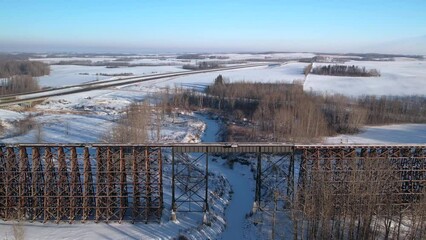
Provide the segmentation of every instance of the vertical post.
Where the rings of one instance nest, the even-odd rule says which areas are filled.
[[[32,221],[34,221],[42,214],[43,204],[43,191],[44,181],[43,170],[41,162],[40,154],[39,149],[38,147],[33,147],[32,150],[32,181],[31,186],[32,206],[32,210],[33,214],[32,217]]]
[[[293,204],[294,198],[294,171],[295,153],[295,146],[292,146],[291,149],[290,160],[288,176],[288,180],[287,195],[289,199],[288,202],[291,204]],[[290,205],[289,207],[291,207]]]
[[[298,195],[300,199],[297,200],[299,205],[304,205],[306,197],[307,191],[306,192],[307,178],[308,178],[307,173],[307,167],[308,151],[305,147],[303,150],[303,152],[301,158],[299,169],[298,183],[297,192],[298,190]]]
[[[133,147],[133,161],[132,166],[133,186],[133,217],[132,222],[134,222],[139,217],[140,211],[140,195],[139,172],[138,155],[138,151],[136,147]]]
[[[15,213],[17,213],[12,209],[15,209],[17,204],[17,200],[16,198],[18,194],[17,191],[17,175],[19,174],[18,167],[16,163],[16,156],[13,147],[7,147],[6,177],[5,182],[6,182],[5,197],[6,198],[5,203],[6,210],[5,211],[5,219],[12,219],[15,217]]]
[[[172,221],[176,221],[177,220],[176,215],[177,205],[176,207],[175,190],[175,148],[176,147],[172,146],[172,182],[172,208],[171,219]]]
[[[208,195],[208,154],[209,156],[208,150],[208,146],[206,146],[205,150],[206,160],[206,164],[205,162],[206,167],[205,172],[205,182],[206,180],[205,187],[205,196],[204,209],[203,224],[210,226],[211,224],[209,220],[209,215],[208,217],[209,212]]]
[[[162,168],[162,148],[158,148],[158,153],[159,175],[159,194],[160,200],[159,198],[160,204],[160,206],[158,218],[160,219],[161,217],[161,213],[164,207],[163,198],[163,187]]]
[[[56,201],[57,205],[56,214],[56,222],[59,223],[64,217],[68,217],[69,219],[69,205],[70,205],[68,201],[69,199],[69,184],[67,170],[67,166],[66,164],[64,148],[62,147],[58,147],[58,154],[57,158],[58,164],[58,173],[57,194]]]
[[[55,175],[55,170],[53,160],[53,155],[50,147],[45,147],[45,161],[46,165],[45,170],[45,177],[44,200],[44,222],[47,222],[51,217],[55,217],[55,211],[57,206],[55,201],[58,196],[57,195],[57,190],[54,185],[57,185],[57,181]]]
[[[1,219],[5,220],[6,208],[6,168],[5,170],[6,164],[3,151],[3,147],[0,146],[0,219]]]
[[[113,202],[115,182],[114,180],[115,172],[111,147],[108,146],[106,150],[107,152],[106,157],[107,155],[106,170],[106,197],[104,197],[104,198],[106,202],[106,222],[108,223],[113,214],[114,210],[114,202]]]
[[[127,194],[127,185],[126,166],[126,161],[123,147],[120,147],[120,190],[121,188],[120,197],[120,204],[119,219],[120,223],[124,218],[125,214],[127,210],[128,203]]]
[[[207,146],[205,151],[206,159],[205,158],[206,162],[205,177],[206,184],[205,189],[205,212],[209,212],[208,197],[208,166],[209,165],[208,160],[209,157],[208,146]]]
[[[145,169],[145,178],[146,182],[144,183],[145,185],[145,208],[144,206],[145,214],[145,223],[147,223],[149,218],[152,206],[152,202],[151,175],[150,171],[151,171],[150,161],[150,157],[151,153],[148,151],[152,150],[147,146],[145,148],[144,160],[145,166],[144,171]]]
[[[97,151],[96,158],[97,162],[96,181],[96,190],[95,203],[96,201],[95,208],[95,220],[96,224],[100,219],[103,214],[105,209],[104,199],[105,195],[105,168],[103,159],[101,155],[101,147],[97,147]]]
[[[111,148],[109,146],[107,147],[106,148],[106,158],[107,156],[106,163],[106,197],[104,197],[104,199],[106,203],[105,209],[106,219],[107,224],[109,220],[110,219],[112,210],[111,201],[112,195],[111,197],[113,182],[114,184],[113,173],[114,170],[112,160]]]
[[[86,221],[91,213],[91,211],[93,207],[93,200],[94,194],[92,176],[92,172],[90,160],[90,156],[88,147],[85,147],[84,150],[83,169],[84,168],[84,179],[83,200],[83,205],[82,222]]]
[[[79,167],[78,163],[76,147],[71,147],[71,171],[70,182],[71,180],[70,187],[70,215],[69,219],[71,224],[75,219],[77,214],[80,214],[79,209],[81,209],[81,195],[82,193],[80,177]]]
[[[20,147],[20,153],[19,172],[20,176],[19,177],[19,192],[18,213],[18,220],[19,220],[23,219],[27,212],[28,194],[27,186],[29,177],[30,177],[29,168],[28,156],[25,147]]]
[[[255,213],[260,206],[261,196],[261,170],[262,172],[261,165],[261,148],[259,145],[258,150],[257,169],[256,181],[255,200],[252,212]]]
[[[175,150],[173,146],[172,147],[172,211],[175,212],[176,212],[177,209],[176,208],[175,189]]]

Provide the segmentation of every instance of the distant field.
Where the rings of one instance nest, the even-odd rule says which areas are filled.
[[[369,69],[376,69],[381,73],[381,77],[349,77],[333,76],[315,75],[311,74],[308,76],[304,86],[305,91],[315,91],[332,94],[337,93],[349,96],[372,95],[424,95],[426,92],[426,61],[413,60],[411,59],[397,58],[396,61],[351,61],[344,64],[347,65],[355,65]],[[313,66],[324,65],[330,64],[316,63]]]
[[[130,67],[108,68],[101,66],[87,66],[65,65],[51,65],[51,74],[47,76],[39,77],[39,83],[41,87],[60,87],[70,85],[74,85],[88,82],[98,80],[102,80],[111,78],[110,76],[106,76],[96,75],[102,73],[110,74],[127,73],[132,73],[135,75],[144,75],[160,73],[174,72],[181,71],[186,71],[180,67],[172,66],[158,66]],[[89,75],[83,75],[80,73],[86,73]]]

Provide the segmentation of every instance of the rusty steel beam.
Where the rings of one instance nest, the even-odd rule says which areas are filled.
[[[127,150],[123,147],[120,147],[119,151],[120,157],[119,155],[120,161],[119,165],[120,177],[120,189],[119,202],[120,200],[119,220],[120,222],[124,220],[128,208],[128,204],[127,177],[126,161],[125,154],[125,150]]]
[[[82,220],[83,222],[89,220],[90,216],[92,216],[92,214],[94,210],[95,201],[93,175],[92,170],[92,166],[90,156],[89,148],[85,147],[84,146],[83,161],[83,182],[83,187],[82,202],[83,200],[82,207]]]
[[[28,218],[31,212],[31,207],[32,203],[30,187],[31,185],[31,172],[29,164],[28,154],[27,153],[26,148],[20,146],[19,153],[19,193],[18,216],[18,220],[24,220]]]
[[[162,159],[161,148],[148,148],[148,155],[146,161],[149,162],[148,176],[149,176],[148,180],[145,184],[149,186],[149,196],[148,194],[149,203],[147,206],[149,214],[147,221],[151,220],[159,222],[161,218],[163,207],[162,170]]]
[[[70,166],[70,177],[69,200],[69,221],[72,223],[77,217],[81,215],[82,211],[82,188],[80,176],[80,170],[78,162],[78,156],[76,147],[71,147]]]
[[[44,184],[45,186],[44,177],[44,173],[42,165],[40,152],[38,147],[32,147],[32,178],[31,187],[32,207],[32,222],[42,217],[44,212],[43,210],[44,206],[43,204],[44,202]]]
[[[58,147],[57,152],[58,171],[57,194],[56,201],[57,203],[56,222],[58,222],[65,219],[70,220],[70,214],[69,210],[70,204],[69,200],[70,198],[70,183],[68,177],[68,173],[67,166],[65,158],[66,158],[64,147]]]
[[[205,212],[206,208],[206,198],[205,193],[207,186],[205,168],[199,167],[205,157],[205,153],[190,155],[189,154],[175,151],[173,163],[174,165],[174,193],[175,195],[172,208],[176,211],[181,212]]]
[[[95,200],[96,198],[95,213],[95,222],[102,220],[107,218],[106,210],[107,210],[106,202],[107,188],[107,165],[106,167],[107,157],[108,157],[106,152],[105,147],[98,147],[96,150],[96,163],[97,167],[96,172],[96,195]]]
[[[6,203],[6,189],[7,185],[6,176],[7,178],[6,165],[5,155],[4,151],[5,149],[4,147],[0,147],[0,219],[6,220],[6,208],[7,210]]]
[[[134,222],[138,220],[140,213],[139,209],[141,205],[140,200],[140,191],[138,182],[140,173],[139,168],[140,164],[138,160],[140,159],[140,153],[138,147],[133,147],[132,152],[132,168],[133,192],[133,196],[132,203],[133,201],[132,218],[132,222]]]
[[[52,150],[52,147],[45,147],[45,170],[44,175],[45,179],[44,190],[44,222],[55,219],[57,215],[57,206],[58,208],[57,201],[57,187],[58,183],[56,175]]]
[[[6,165],[6,174],[5,185],[6,183],[5,192],[6,192],[5,197],[6,203],[5,201],[6,209],[5,218],[6,220],[13,219],[17,219],[18,217],[17,213],[18,213],[19,181],[19,168],[16,157],[15,150],[12,146],[7,148]]]
[[[145,186],[143,189],[143,195],[145,198],[144,204],[145,214],[144,219],[145,217],[145,221],[147,221],[149,217],[150,211],[149,206],[150,208],[152,197],[152,193],[150,183],[151,185],[151,176],[150,167],[151,169],[150,154],[148,148],[145,148],[144,153],[145,153],[144,160],[144,164],[143,173],[145,178],[145,182],[146,182]]]

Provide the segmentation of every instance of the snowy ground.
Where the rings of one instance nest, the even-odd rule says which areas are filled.
[[[50,75],[39,77],[39,83],[41,87],[60,87],[74,85],[100,80],[110,79],[113,77],[109,76],[95,75],[100,73],[108,74],[131,73],[136,76],[163,73],[183,71],[185,70],[180,67],[176,66],[149,66],[130,67],[108,68],[101,66],[87,66],[65,65],[51,65],[51,71]],[[82,73],[87,74],[89,75],[82,75]]]
[[[351,61],[344,64],[347,65],[354,65],[371,69],[376,69],[381,72],[381,77],[347,77],[320,75],[309,74],[304,85],[304,91],[313,91],[331,94],[337,93],[349,96],[376,95],[425,95],[426,91],[426,61],[399,58],[394,61]],[[321,63],[313,66],[324,65],[329,65]]]
[[[395,61],[350,61],[343,64],[350,65],[357,65],[368,69],[375,68],[381,72],[381,77],[347,77],[325,76],[310,74],[304,84],[305,91],[313,91],[327,93],[337,93],[350,96],[371,95],[423,95],[426,91],[426,61],[409,58],[395,58]],[[210,54],[214,56],[228,57],[228,59],[213,59],[193,60],[175,59],[176,55],[172,56],[139,56],[140,59],[131,60],[130,63],[163,64],[178,64],[178,66],[156,66],[108,68],[96,66],[52,65],[51,75],[40,77],[39,80],[42,87],[56,87],[112,78],[95,74],[100,73],[114,74],[119,73],[132,73],[136,75],[143,75],[168,72],[183,71],[181,65],[189,63],[194,64],[200,61],[226,61],[256,59],[261,60],[289,60],[314,57],[316,54],[306,53],[274,53],[272,54]],[[168,82],[172,86],[176,84],[210,84],[218,74],[222,74],[234,81],[246,80],[247,81],[274,82],[278,81],[291,82],[295,80],[305,80],[303,73],[306,63],[289,62],[280,66],[263,67],[255,69],[248,69],[232,71],[202,74],[194,76],[184,76]],[[47,62],[53,62],[67,59],[59,58],[55,59],[37,59]],[[97,58],[73,58],[77,60],[89,60],[96,61]],[[99,58],[98,61],[112,61],[112,58]],[[343,56],[328,55],[328,57],[338,58]],[[329,63],[316,63],[314,65],[326,65]],[[82,75],[78,73],[87,73],[90,75]]]
[[[304,80],[303,68],[308,64],[292,62],[290,63],[284,64],[277,66],[264,66],[244,69],[220,71],[211,73],[206,73],[163,79],[153,82],[144,82],[127,86],[119,87],[123,90],[132,90],[143,91],[146,89],[153,89],[155,88],[159,89],[167,87],[174,88],[175,86],[202,90],[209,85],[213,83],[215,78],[220,75],[232,81],[265,82],[285,82],[290,83],[296,80]]]
[[[396,124],[398,125],[375,126],[367,127],[363,128],[361,133],[353,135],[341,135],[327,138],[324,142],[327,144],[426,144],[426,124]]]

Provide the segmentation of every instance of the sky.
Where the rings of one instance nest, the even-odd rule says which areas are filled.
[[[295,0],[291,1],[277,0],[114,0],[0,0],[0,51],[64,52],[237,52],[263,51],[350,52],[382,52],[387,53],[426,54],[426,0],[420,0],[320,0]]]

